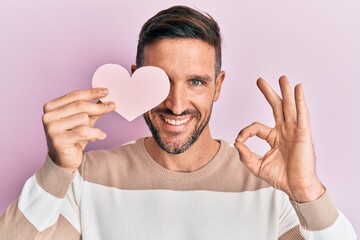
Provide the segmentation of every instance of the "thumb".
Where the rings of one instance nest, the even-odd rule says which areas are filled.
[[[236,141],[235,143],[235,147],[238,151],[240,156],[240,160],[243,162],[248,162],[250,160],[252,152],[251,151],[245,144],[239,141]]]
[[[243,143],[239,141],[236,141],[234,145],[237,150],[238,150],[241,162],[255,175],[257,174],[260,166],[260,161],[256,155]]]

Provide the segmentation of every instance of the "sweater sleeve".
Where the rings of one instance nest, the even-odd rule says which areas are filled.
[[[281,224],[283,231],[278,240],[339,240],[337,239],[346,240],[356,240],[357,238],[354,230],[351,224],[341,212],[337,210],[331,201],[327,192],[318,199],[314,201],[306,203],[299,203],[292,201],[285,201],[289,204],[284,204]],[[293,217],[297,218],[298,225],[293,227],[287,223],[290,222]]]
[[[333,240],[331,239],[353,240],[357,239],[355,232],[351,224],[347,219],[340,211],[336,209],[329,197],[326,191],[325,194],[318,199],[312,202],[300,204],[291,200],[292,207],[293,206],[298,217],[300,222],[300,230],[302,234],[306,240]]]
[[[27,239],[67,239],[71,240],[76,239],[81,239],[81,234],[78,204],[80,200],[81,184],[81,178],[78,172],[71,173],[59,168],[48,156],[45,162],[36,174],[27,180],[19,198],[9,206],[0,219],[0,239],[10,239],[14,240]]]

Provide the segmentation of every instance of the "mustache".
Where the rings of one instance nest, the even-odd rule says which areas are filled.
[[[169,109],[156,109],[154,112],[154,113],[163,114],[174,116],[178,116],[177,117],[189,115],[198,116],[199,114],[200,113],[196,110],[194,110],[188,109],[179,114],[175,114]]]

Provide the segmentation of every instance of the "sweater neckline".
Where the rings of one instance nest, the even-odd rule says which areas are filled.
[[[210,175],[220,166],[221,162],[225,159],[228,152],[229,145],[226,141],[222,140],[217,140],[220,144],[219,150],[213,158],[205,165],[201,168],[195,171],[189,172],[178,172],[170,170],[164,167],[155,161],[150,155],[147,151],[145,145],[145,141],[146,137],[137,140],[135,144],[136,144],[139,151],[140,158],[152,171],[161,176],[170,179],[177,181],[192,181],[201,179],[206,177]]]

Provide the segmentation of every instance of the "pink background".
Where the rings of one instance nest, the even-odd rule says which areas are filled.
[[[266,79],[278,90],[277,78],[285,73],[293,84],[303,82],[310,111],[317,157],[317,171],[322,181],[326,186],[338,208],[350,219],[359,235],[360,231],[360,207],[359,174],[360,98],[358,92],[360,77],[360,2],[356,0],[332,1],[327,0],[301,1],[258,0],[216,1],[163,1],[159,0],[145,1],[86,0],[78,1],[23,1],[1,0],[0,5],[0,58],[1,88],[0,101],[2,105],[0,121],[0,213],[18,196],[24,183],[40,166],[44,160],[47,150],[41,120],[43,103],[73,90],[90,88],[92,75],[96,68],[105,63],[117,63],[129,68],[135,60],[137,38],[140,28],[145,21],[160,10],[176,4],[185,4],[209,12],[219,22],[223,36],[223,66],[227,74],[220,99],[214,107],[211,125],[214,137],[224,139],[232,143],[240,129],[254,121],[259,121],[273,125],[271,110],[254,83],[259,76]],[[98,125],[109,135],[105,141],[93,143],[87,149],[110,148],[150,133],[141,117],[130,123],[117,114],[111,114],[101,119]],[[256,152],[262,154],[267,149],[266,145],[255,139],[250,142]]]

